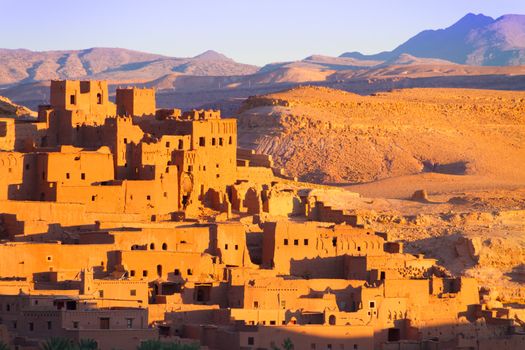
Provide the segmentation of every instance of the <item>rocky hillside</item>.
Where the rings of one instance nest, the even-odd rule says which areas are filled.
[[[23,106],[18,105],[14,103],[9,99],[0,95],[0,117],[8,117],[31,116],[36,116],[35,112]]]
[[[525,178],[525,166],[521,160],[525,158],[525,92],[515,92],[449,89],[408,89],[368,96],[362,96],[342,91],[319,87],[302,87],[283,92],[249,98],[243,105],[239,118],[239,141],[241,145],[273,156],[276,162],[291,174],[305,180],[324,183],[361,183],[423,173],[434,173],[467,176],[482,176],[500,180],[522,182]]]

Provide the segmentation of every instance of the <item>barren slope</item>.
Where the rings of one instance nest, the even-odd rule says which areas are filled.
[[[284,92],[251,98],[245,103],[239,118],[239,139],[241,146],[254,148],[261,152],[273,155],[277,163],[282,166],[291,174],[305,180],[327,183],[351,184],[368,182],[382,179],[433,172],[468,181],[467,175],[483,183],[496,181],[512,184],[525,182],[525,93],[482,90],[438,89],[410,89],[378,94],[374,96],[362,96],[326,88],[303,87]]]

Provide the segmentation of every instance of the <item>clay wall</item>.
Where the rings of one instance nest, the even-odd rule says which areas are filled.
[[[155,93],[154,89],[140,88],[125,88],[116,90],[116,102],[118,115],[129,116],[134,116],[155,115],[156,109]]]
[[[132,251],[121,251],[117,252],[117,264],[122,266],[128,273],[130,280],[138,280],[142,279],[152,281],[159,279],[170,280],[180,280],[180,278],[193,280],[206,279],[210,276],[216,275],[214,264],[210,255],[198,253],[183,252],[151,251],[134,250]]]

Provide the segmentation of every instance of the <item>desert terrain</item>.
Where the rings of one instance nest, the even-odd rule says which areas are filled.
[[[272,155],[275,162],[290,174],[302,180],[339,186],[362,195],[360,199],[338,198],[336,194],[325,201],[335,208],[362,215],[367,224],[379,231],[389,232],[394,239],[403,241],[408,252],[422,252],[437,259],[454,275],[476,276],[484,287],[498,291],[504,301],[523,300],[523,264],[525,245],[523,238],[525,207],[525,160],[524,92],[514,92],[456,89],[406,89],[366,96],[320,87],[302,87],[287,91],[250,98],[244,104],[239,115],[239,141],[241,146]],[[424,194],[412,198],[412,193],[424,189]]]

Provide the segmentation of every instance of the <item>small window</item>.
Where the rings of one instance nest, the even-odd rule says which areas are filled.
[[[142,275],[143,277],[147,277],[148,275],[148,271],[147,270],[143,270]]]
[[[357,248],[357,251],[361,251],[361,247],[359,245]]]
[[[95,201],[96,196],[94,194],[91,198],[92,201]]]
[[[237,244],[235,246],[235,250],[239,250],[237,249],[239,248]]]
[[[219,145],[222,146],[223,146],[224,142],[223,143],[223,138],[219,138]]]
[[[136,291],[137,290],[134,289],[130,290],[130,296],[136,296]]]
[[[97,104],[102,104],[102,95],[101,93],[97,93]]]
[[[187,274],[189,275],[193,275],[193,273],[192,269],[187,269]]]
[[[183,140],[179,140],[178,143],[178,149],[181,150],[183,149]]]
[[[311,343],[310,349],[311,348],[313,350],[317,349],[316,348],[316,344],[315,343]]]
[[[199,146],[205,146],[205,137],[199,137]]]
[[[168,246],[167,247],[167,243],[163,243],[162,246],[162,250],[167,250]]]
[[[374,301],[371,301],[369,302],[370,308],[375,308],[375,302]]]
[[[130,276],[133,277],[134,277],[136,273],[135,274],[135,270],[130,270]]]
[[[216,144],[216,138],[212,138],[212,145],[215,146]]]
[[[333,238],[332,239],[332,243],[333,247],[336,247],[337,245],[337,238],[335,237]]]
[[[70,173],[66,173],[66,179],[70,179]]]
[[[102,298],[104,297],[104,291],[103,290],[99,290],[99,297]]]
[[[155,249],[155,245],[156,244],[152,243],[150,245],[150,250],[154,250]]]
[[[276,321],[275,320],[271,320],[270,323],[270,325],[276,325]]]
[[[193,166],[192,165],[188,165],[188,172],[192,172],[193,170]]]
[[[148,201],[151,200],[151,196],[149,195],[147,195],[146,198]]]
[[[48,256],[46,257],[47,261],[52,261],[53,260],[52,256]]]
[[[15,321],[17,320],[13,321],[13,328],[16,329],[17,329],[17,321]]]
[[[174,275],[179,276],[180,276],[180,270],[179,269],[175,269],[174,271]]]
[[[299,240],[298,239],[294,239],[294,245],[297,246],[299,245]]]
[[[254,345],[254,337],[248,337],[248,345]]]
[[[124,138],[123,142],[125,143],[123,144],[127,144],[128,142],[127,138]]]
[[[308,246],[309,242],[308,239],[304,239],[304,245],[307,246]]]
[[[170,143],[168,140],[165,144],[166,148],[169,148],[170,147]]]
[[[127,318],[126,321],[126,325],[128,329],[131,329],[133,326],[133,319],[131,318]]]
[[[233,144],[232,143],[232,136],[230,136],[229,139],[229,145]]]
[[[74,95],[70,95],[70,104],[74,104],[72,105],[76,104],[76,96],[73,94]]]
[[[356,344],[354,344],[353,349],[356,350],[358,349],[358,345]]]
[[[254,301],[253,305],[255,309],[256,308],[259,308],[259,304],[258,301]]]
[[[25,167],[26,170],[29,170],[30,166],[29,164],[26,164]]]
[[[84,180],[86,179],[86,177],[85,173],[81,173],[81,179]]]
[[[73,328],[78,329],[79,326],[79,322],[77,321],[73,321]]]
[[[328,344],[327,347],[328,350],[331,350],[332,348],[332,344]]]
[[[284,239],[284,245],[288,245],[288,239]]]
[[[34,331],[34,323],[33,322],[29,322],[29,331]]]
[[[47,321],[47,329],[50,330],[52,329],[52,322],[51,321]]]

